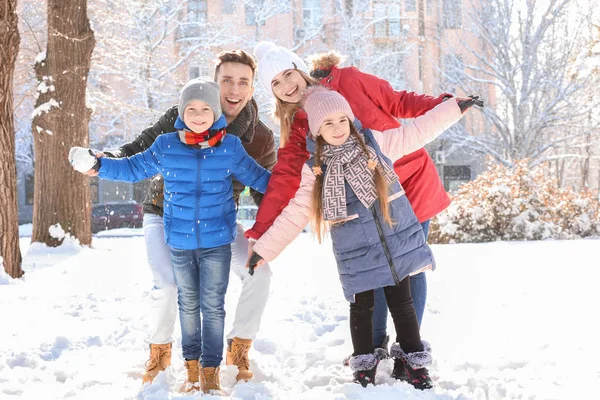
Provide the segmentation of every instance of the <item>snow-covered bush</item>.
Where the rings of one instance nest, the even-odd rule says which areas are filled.
[[[430,239],[432,243],[455,243],[521,240],[566,239],[600,235],[600,210],[599,203],[589,191],[575,192],[571,190],[559,189],[556,180],[547,177],[542,167],[530,169],[525,160],[511,167],[495,164],[491,164],[486,172],[480,175],[473,181],[463,184],[453,196],[453,202],[448,209],[432,220]]]

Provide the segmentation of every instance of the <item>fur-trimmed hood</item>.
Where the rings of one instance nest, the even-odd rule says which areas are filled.
[[[334,50],[324,53],[320,53],[309,56],[308,61],[309,59],[310,67],[311,71],[318,70],[330,70],[333,66],[337,66],[343,62],[344,62],[346,57],[342,55]]]

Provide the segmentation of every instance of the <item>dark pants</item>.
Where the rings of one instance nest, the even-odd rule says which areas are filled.
[[[386,302],[384,291],[380,288],[375,290],[375,303],[373,325],[373,341],[375,347],[381,346],[383,340],[387,334],[387,326],[388,308]],[[427,292],[427,284],[425,271],[410,277],[411,294],[419,326],[421,325],[426,304]],[[426,242],[428,237],[430,220],[421,223]]]
[[[407,354],[417,351],[423,351],[419,330],[419,326],[413,305],[410,289],[410,281],[407,276],[398,286],[390,286],[383,288],[387,304],[393,320],[396,331],[396,340]],[[354,303],[350,303],[350,325],[352,341],[354,349],[354,355],[374,353],[373,340],[373,325],[374,289],[356,294]]]

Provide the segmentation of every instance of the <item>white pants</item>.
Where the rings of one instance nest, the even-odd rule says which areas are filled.
[[[242,281],[242,288],[236,309],[233,325],[231,331],[227,334],[227,339],[231,339],[235,337],[246,339],[254,339],[260,327],[260,323],[269,297],[271,277],[272,274],[268,262],[256,268],[253,276],[249,275],[249,270],[245,267],[248,257],[248,250],[249,242],[244,236],[245,229],[242,224],[237,223],[237,236],[236,240],[232,245],[232,258],[231,271],[235,273]]]
[[[152,344],[163,344],[171,342],[174,328],[177,317],[177,290],[174,279],[169,247],[164,240],[164,226],[162,217],[152,214],[144,214],[143,223],[148,262],[153,276],[153,288],[151,294],[151,324],[150,333],[147,341]],[[245,266],[248,258],[248,241],[244,236],[244,225],[237,223],[237,239],[232,245],[232,259],[231,270],[242,280],[242,289],[238,303],[232,329],[227,336],[228,340],[234,337],[245,339],[254,339],[260,327],[260,322],[268,300],[272,274],[268,262],[256,268],[253,276],[249,275],[248,270]]]
[[[165,244],[163,218],[157,215],[145,213],[143,219],[143,226],[148,262],[153,278],[153,287],[151,293],[150,317],[151,321],[149,336],[146,341],[151,344],[162,344],[171,343],[174,328],[177,318],[177,290],[174,279],[169,247]]]

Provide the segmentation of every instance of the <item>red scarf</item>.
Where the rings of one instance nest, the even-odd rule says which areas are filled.
[[[190,131],[184,130],[180,130],[179,133],[180,140],[184,143],[190,145],[201,145],[204,147],[212,147],[219,143],[223,138],[226,134],[226,127],[218,130],[208,130],[202,133],[197,133]]]

